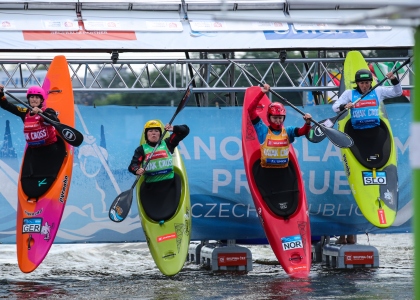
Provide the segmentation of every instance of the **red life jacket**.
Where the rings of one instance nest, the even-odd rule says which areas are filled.
[[[28,144],[28,146],[32,147],[45,146],[57,142],[56,131],[52,125],[45,123],[43,118],[37,114],[30,116],[32,115],[28,112],[25,117],[24,126],[24,132],[25,138]]]

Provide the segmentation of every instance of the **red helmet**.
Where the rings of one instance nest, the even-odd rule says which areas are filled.
[[[28,100],[31,95],[36,95],[41,97],[42,99],[41,103],[46,99],[46,95],[44,90],[41,87],[37,86],[32,86],[27,90],[27,94],[26,96]]]
[[[282,126],[282,124],[276,124],[271,122],[270,117],[271,116],[284,116],[284,120],[286,116],[286,110],[282,103],[276,102],[272,102],[268,107],[267,114],[267,118],[270,126],[275,130],[281,130]]]

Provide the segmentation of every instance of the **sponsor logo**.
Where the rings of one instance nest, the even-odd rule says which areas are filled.
[[[44,240],[50,240],[50,233],[51,229],[53,226],[48,224],[48,222],[44,222],[46,223],[41,227],[41,234],[44,235]]]
[[[368,107],[372,106],[376,106],[376,100],[360,100],[359,102],[355,104],[355,108]]]
[[[285,203],[278,203],[280,209],[287,209],[288,205],[287,206],[287,202],[283,202]]]
[[[294,235],[296,236],[292,236],[281,238],[281,239],[283,250],[291,250],[301,248],[303,248],[303,245],[302,240],[300,235]]]
[[[62,130],[61,134],[65,137],[66,140],[70,141],[74,141],[76,138],[76,137],[75,133],[71,130],[67,128],[63,130]]]
[[[347,160],[345,153],[343,156],[343,160],[345,167],[345,171],[348,178],[350,175],[350,170]]]
[[[373,176],[373,172],[367,171],[363,171],[362,174],[364,185],[386,185],[387,183],[386,173],[385,171],[377,172],[375,177]]]
[[[158,243],[173,239],[176,239],[177,236],[175,232],[173,233],[167,234],[162,236],[158,236],[157,239],[157,241]]]
[[[27,216],[36,216],[42,213],[43,211],[43,209],[41,209],[35,212],[29,212],[25,210],[26,211],[24,211]]]
[[[32,141],[33,140],[39,140],[43,139],[47,137],[47,133],[46,129],[42,129],[42,130],[34,132],[26,133],[25,132],[25,136],[26,140]]]
[[[268,147],[269,146],[278,147],[286,146],[288,145],[288,141],[286,140],[271,140],[270,138],[267,142]]]
[[[384,199],[388,201],[390,205],[391,204],[394,204],[393,198],[393,194],[387,189],[386,193],[385,191],[384,194]]]
[[[168,157],[166,151],[164,150],[158,150],[160,151],[156,151],[153,155],[153,159],[157,159],[164,158]],[[150,153],[146,155],[146,161],[149,158],[151,153]]]
[[[218,266],[245,266],[247,263],[246,253],[219,253],[218,256]]]
[[[22,233],[39,233],[41,232],[42,224],[42,219],[40,218],[24,218],[23,221]]]
[[[374,257],[373,252],[345,252],[344,255],[345,260],[345,264],[368,264],[373,265],[374,263]]]
[[[68,177],[67,174],[64,178],[63,182],[63,186],[61,191],[59,201],[62,203],[64,203],[65,195],[65,191],[67,190],[68,182]]]
[[[136,36],[134,31],[121,31],[117,34],[111,33],[106,32],[108,31],[87,31],[82,20],[78,21],[78,30],[72,31],[36,31],[26,30],[22,31],[24,40],[29,41],[40,41],[63,40],[65,41],[74,40],[80,41],[85,40],[92,40],[96,41],[103,40],[107,41],[118,40],[137,40]],[[60,27],[62,26],[59,24],[47,23],[48,27]],[[63,25],[66,27],[73,27],[76,25],[71,22],[69,22]],[[55,25],[60,25],[60,26],[53,26]]]
[[[386,224],[386,220],[385,213],[383,209],[379,209],[378,212],[378,216],[380,224]]]

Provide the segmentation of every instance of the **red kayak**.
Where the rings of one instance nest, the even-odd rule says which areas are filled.
[[[300,169],[297,158],[292,145],[289,145],[289,166],[285,168],[261,168],[260,163],[260,145],[255,131],[248,115],[248,107],[262,89],[259,87],[249,87],[246,92],[243,106],[242,123],[242,149],[246,174],[251,194],[260,220],[268,240],[280,264],[288,275],[294,278],[307,278],[311,265],[311,240],[310,225],[306,195]],[[259,103],[257,110],[259,116],[267,125],[267,109],[270,103],[268,97],[264,96]]]

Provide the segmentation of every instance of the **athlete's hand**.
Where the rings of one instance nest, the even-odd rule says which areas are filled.
[[[34,107],[33,109],[32,107],[32,112],[36,114],[44,112],[41,110],[43,109],[37,108],[39,107]]]
[[[310,124],[311,122],[312,117],[311,114],[307,113],[303,116],[303,118],[306,122],[306,124]]]
[[[169,132],[173,132],[173,126],[169,124],[166,124],[165,126],[165,130]]]
[[[345,107],[345,108],[350,109],[354,107],[354,104],[351,102],[350,102],[346,104]]]
[[[144,172],[145,171],[144,168],[139,168],[136,172],[137,175],[142,175]]]
[[[270,85],[268,84],[264,84],[262,88],[261,86],[261,90],[263,93],[267,93],[270,89]]]

